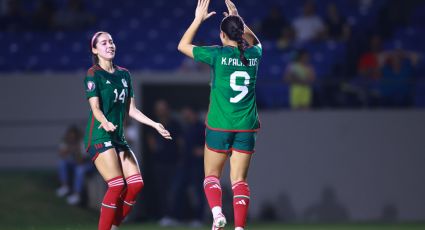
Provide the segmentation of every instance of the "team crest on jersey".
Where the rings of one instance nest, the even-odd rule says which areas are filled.
[[[87,84],[87,91],[89,92],[93,92],[95,89],[95,83],[92,81],[88,81]]]
[[[122,83],[124,87],[128,87],[128,85],[125,79],[122,79]]]

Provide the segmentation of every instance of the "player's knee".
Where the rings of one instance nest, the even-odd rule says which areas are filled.
[[[108,188],[104,197],[102,204],[107,206],[108,207],[114,206],[119,198],[122,192],[125,187],[125,184],[122,176],[119,176],[107,181],[108,183]]]
[[[125,187],[125,185],[123,177],[117,177],[108,181],[108,192],[111,193],[117,193],[118,195],[119,196]]]
[[[140,174],[136,174],[136,175],[131,176],[126,179],[127,185],[127,193],[130,193],[136,195],[142,190],[144,186],[144,182],[141,175]]]

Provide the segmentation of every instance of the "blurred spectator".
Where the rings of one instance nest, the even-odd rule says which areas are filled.
[[[84,6],[83,1],[79,0],[68,0],[66,7],[56,13],[54,18],[56,28],[61,29],[70,30],[74,30],[83,29],[95,23],[95,17],[85,10]]]
[[[167,221],[163,221],[163,226],[173,226],[178,224],[185,218],[185,214],[191,218],[190,226],[197,227],[201,226],[204,212],[205,199],[202,185],[200,183],[204,179],[203,163],[205,132],[205,124],[199,119],[199,115],[192,107],[184,107],[181,112],[182,120],[182,163],[178,165],[175,178],[173,182],[172,192],[173,196],[171,208],[171,214]]]
[[[132,151],[136,154],[140,154],[141,153],[140,148],[140,143],[139,129],[140,127],[138,122],[136,122],[132,119],[127,119],[124,125],[125,125],[125,129],[124,130],[126,139],[128,143],[131,147]]]
[[[326,29],[326,33],[328,37],[329,38],[335,40],[347,41],[349,39],[351,31],[350,27],[346,20],[340,13],[337,8],[336,4],[332,3],[328,5],[327,10],[327,14],[325,19]]]
[[[33,13],[32,20],[32,29],[43,31],[47,31],[53,29],[55,23],[54,22],[54,17],[56,9],[54,2],[51,0],[42,0],[38,2],[35,12]]]
[[[346,221],[349,219],[349,215],[348,211],[344,205],[339,202],[335,189],[331,187],[327,187],[323,189],[321,196],[321,200],[317,203],[312,205],[306,209],[305,214],[305,220],[308,221],[327,223],[340,222]]]
[[[290,105],[292,109],[297,109],[306,110],[310,108],[312,103],[312,97],[313,93],[312,86],[315,80],[316,76],[315,70],[310,63],[310,56],[308,52],[304,50],[300,50],[296,55],[295,59],[296,60],[289,64],[285,72],[284,77],[284,81],[290,85]]]
[[[26,19],[25,19],[27,15],[23,9],[22,4],[20,0],[10,0],[6,2],[5,13],[0,18],[0,30],[3,31],[12,32],[23,31],[27,28]]]
[[[397,106],[395,107],[405,106],[409,106],[412,100],[411,95],[411,85],[413,82],[413,70],[417,63],[419,58],[418,54],[412,52],[408,52],[401,49],[397,49],[397,50],[389,52],[383,53],[382,55],[385,60],[385,63],[382,69],[381,91],[382,103],[383,106],[390,107]]]
[[[155,191],[156,197],[151,199],[156,199],[155,205],[156,211],[159,217],[163,217],[160,221],[161,225],[166,225],[169,219],[171,210],[170,205],[172,203],[173,195],[171,189],[176,174],[177,166],[181,163],[180,150],[179,146],[181,142],[181,128],[177,121],[172,118],[168,103],[164,100],[158,100],[155,104],[154,110],[155,112],[155,120],[163,124],[173,137],[173,140],[166,140],[156,133],[156,130],[149,130],[147,136],[147,146],[153,162],[151,166],[152,168],[152,190]]]
[[[316,14],[315,4],[314,1],[306,1],[303,7],[303,14],[295,19],[292,25],[295,30],[296,34],[296,38],[297,42],[301,43],[316,40],[322,39],[325,31],[325,26],[322,19]]]
[[[275,5],[271,7],[268,14],[265,19],[261,22],[260,27],[260,32],[265,39],[277,40],[279,37],[283,29],[288,26],[288,24],[280,8],[280,7]]]
[[[65,196],[71,193],[67,198],[67,202],[72,205],[79,204],[81,200],[81,195],[84,189],[85,179],[87,173],[94,170],[94,167],[84,149],[83,142],[83,136],[78,126],[72,125],[67,130],[60,145],[59,152],[60,159],[59,162],[59,177],[61,185],[56,192],[59,197]],[[71,181],[73,182],[71,187]]]
[[[285,49],[291,48],[293,42],[295,38],[295,32],[293,28],[289,26],[282,28],[280,36],[277,41],[277,45],[278,49],[283,50],[287,50]]]
[[[381,42],[381,37],[378,35],[373,35],[370,39],[370,46],[369,50],[362,54],[358,62],[358,74],[362,77],[375,80],[380,78],[381,74],[380,68],[382,64],[382,60],[380,58],[381,46],[382,40]]]
[[[402,27],[406,27],[411,16],[412,10],[419,5],[423,4],[423,1],[419,0],[411,0],[407,1],[397,0],[389,1],[385,4],[384,3],[378,14],[377,23],[377,29],[382,37],[386,39],[391,37],[395,29]]]

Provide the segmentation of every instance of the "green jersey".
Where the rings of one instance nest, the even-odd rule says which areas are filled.
[[[194,59],[207,64],[211,66],[211,82],[210,103],[206,123],[207,127],[218,130],[229,131],[256,131],[260,127],[256,104],[255,89],[256,84],[258,67],[262,54],[262,49],[260,43],[245,50],[245,56],[248,60],[248,65],[246,66],[240,61],[240,53],[237,47],[225,46],[224,47],[218,46],[194,47],[193,51]]]
[[[99,129],[100,123],[94,116],[92,111],[90,111],[89,119],[87,124],[85,137],[84,140],[86,149],[90,146],[94,144],[102,143],[111,141],[118,144],[127,144],[124,135],[123,123],[128,111],[130,99],[133,95],[132,84],[130,74],[126,69],[116,66],[115,67],[115,73],[110,73],[104,70],[99,66],[95,65],[88,70],[87,75],[84,80],[87,99],[94,97],[99,97],[99,105],[101,110],[109,122],[110,122],[117,126],[116,130],[113,132],[107,132],[102,128]]]

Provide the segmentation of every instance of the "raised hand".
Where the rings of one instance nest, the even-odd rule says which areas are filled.
[[[156,123],[155,128],[165,139],[173,140],[172,139],[171,135],[168,130],[167,131],[161,123]]]
[[[236,15],[237,16],[238,14],[239,16],[238,11],[234,3],[230,0],[225,0],[225,3],[227,7],[228,11],[229,12],[223,12],[224,16],[232,15]]]
[[[198,0],[198,2],[195,13],[195,18],[201,19],[201,21],[203,21],[207,19],[213,15],[217,13],[214,11],[208,13],[208,9],[210,1],[211,0]]]

